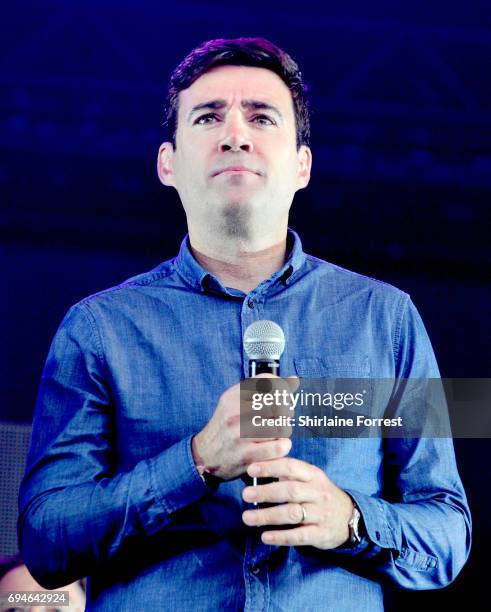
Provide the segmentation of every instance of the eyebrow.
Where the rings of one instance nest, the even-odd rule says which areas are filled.
[[[240,103],[242,107],[247,110],[267,110],[272,112],[278,116],[283,121],[283,116],[277,107],[266,102],[255,100],[244,100]],[[188,114],[188,122],[194,114],[202,110],[219,110],[225,108],[227,105],[226,101],[222,99],[214,99],[194,106]]]

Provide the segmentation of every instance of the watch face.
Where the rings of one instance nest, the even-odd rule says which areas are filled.
[[[356,506],[354,506],[353,513],[348,523],[349,528],[350,540],[350,544],[357,544],[361,542],[361,539],[359,535],[358,526],[360,517],[360,513]]]

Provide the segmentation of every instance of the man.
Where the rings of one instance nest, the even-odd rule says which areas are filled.
[[[433,352],[419,315],[406,294],[390,286],[347,271],[304,254],[298,236],[286,227],[294,193],[309,183],[311,163],[308,114],[300,72],[289,55],[263,39],[212,40],[195,49],[172,74],[167,115],[171,139],[159,148],[158,173],[163,184],[176,187],[185,210],[189,231],[176,258],[121,285],[85,299],[70,310],[53,341],[40,388],[27,471],[21,490],[19,532],[23,556],[31,572],[43,586],[56,587],[88,574],[88,610],[176,609],[193,610],[382,610],[384,583],[411,589],[441,588],[453,580],[465,562],[470,548],[470,515],[449,439],[314,438],[244,439],[238,434],[239,381],[248,375],[242,340],[244,330],[255,320],[270,319],[282,326],[287,340],[281,374],[320,377],[422,378],[439,376]],[[279,479],[256,487],[243,485],[246,474]],[[251,502],[268,502],[269,507],[253,506]]]

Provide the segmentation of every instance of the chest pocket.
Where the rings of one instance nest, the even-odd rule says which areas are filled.
[[[302,416],[352,419],[355,423],[358,415],[369,416],[372,406],[373,392],[368,355],[355,355],[346,354],[317,357],[295,359],[294,363],[296,372],[300,379],[300,399],[295,412],[296,416]],[[308,421],[308,427],[295,427],[295,437],[356,437],[368,433],[356,428],[341,426],[320,424],[315,419]]]
[[[329,393],[333,396],[341,392],[354,394],[363,391],[363,406],[353,406],[336,409],[332,406],[303,406],[296,409],[295,415],[319,416],[352,418],[356,422],[356,415],[369,415],[373,393],[372,382],[370,378],[371,370],[368,355],[358,354],[343,354],[341,355],[325,355],[317,357],[299,358],[294,360],[295,371],[301,380],[299,390],[303,389],[305,393]],[[291,455],[320,467],[340,484],[346,480],[346,465],[353,463],[354,457],[366,457],[366,439],[349,428],[340,428],[321,425],[314,426],[295,428]]]
[[[370,376],[370,367],[368,355],[347,355],[337,355],[308,358],[299,358],[294,360],[295,370],[299,377],[304,378],[365,378]]]

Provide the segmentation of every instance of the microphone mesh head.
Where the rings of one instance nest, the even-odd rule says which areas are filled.
[[[272,359],[279,360],[285,348],[285,338],[282,328],[277,324],[269,320],[259,320],[248,326],[244,334],[244,348],[247,355],[250,360],[267,360]]]

